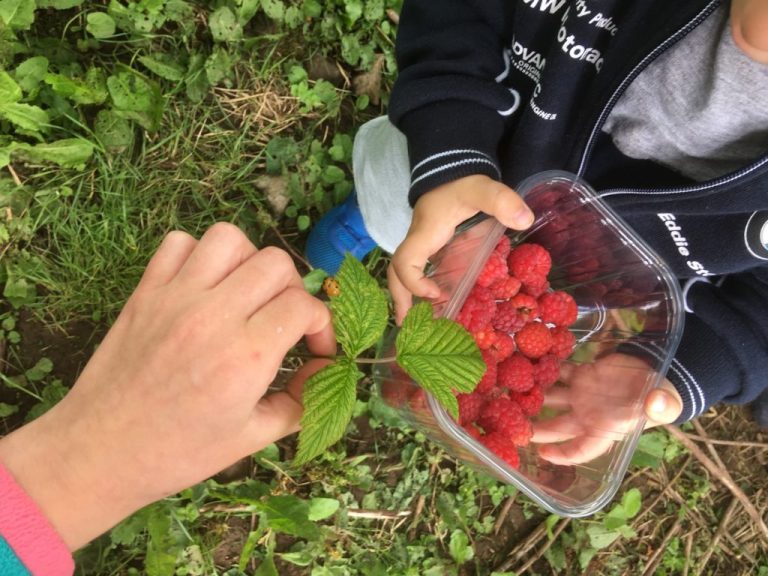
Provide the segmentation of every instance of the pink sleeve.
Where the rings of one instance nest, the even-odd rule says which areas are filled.
[[[35,503],[17,483],[11,474],[0,464],[0,533],[17,556],[33,576],[71,576],[74,571],[74,563],[69,550],[57,532]]]

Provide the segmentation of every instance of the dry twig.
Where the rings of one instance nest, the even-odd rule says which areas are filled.
[[[727,470],[719,467],[683,432],[676,427],[669,425],[664,425],[669,434],[682,443],[687,450],[713,475],[723,484],[727,487],[740,502],[749,516],[758,528],[763,538],[768,542],[768,529],[760,514],[747,496],[734,481]]]
[[[734,497],[729,504],[725,511],[717,529],[705,553],[700,562],[697,572],[697,574],[703,574],[707,564],[709,561],[711,556],[724,534],[728,524],[739,502],[737,498]]]
[[[680,531],[682,524],[682,517],[678,517],[673,525],[666,535],[659,547],[655,551],[644,571],[642,576],[650,576],[654,574],[657,567],[662,558],[662,554],[673,537]]]

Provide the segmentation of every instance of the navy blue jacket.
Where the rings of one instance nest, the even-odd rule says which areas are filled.
[[[627,221],[670,266],[686,289],[685,333],[667,376],[675,384],[685,403],[681,420],[694,418],[715,402],[748,403],[768,385],[768,151],[736,172],[711,181],[695,183],[651,161],[632,160],[619,152],[601,129],[614,104],[642,70],[708,17],[721,4],[720,0],[516,0],[405,0],[396,47],[399,75],[390,100],[389,118],[407,135],[412,168],[411,203],[436,186],[469,174],[484,174],[513,186],[525,177],[544,170],[561,169],[581,175]],[[674,86],[659,86],[659,91],[674,90]]]

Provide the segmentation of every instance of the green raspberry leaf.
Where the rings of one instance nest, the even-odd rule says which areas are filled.
[[[333,325],[338,340],[347,356],[355,359],[360,353],[374,345],[382,336],[387,324],[388,316],[388,306],[386,296],[376,281],[358,260],[347,254],[336,277],[341,293],[331,300],[330,307],[333,314]]]
[[[406,316],[401,329],[396,338],[397,362],[418,383],[435,397],[454,418],[458,416],[458,404],[452,390],[467,393],[472,391],[484,374],[486,367],[479,349],[471,336],[461,325],[445,318],[434,318],[432,305],[426,301],[413,306]]]
[[[353,360],[346,358],[342,358],[320,370],[307,380],[304,386],[303,399],[304,412],[301,421],[302,430],[299,435],[298,453],[293,461],[297,464],[304,464],[320,454],[342,437],[351,418],[356,398],[356,384],[363,375],[358,369]]]

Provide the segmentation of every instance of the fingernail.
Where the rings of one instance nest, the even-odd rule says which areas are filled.
[[[656,396],[652,402],[651,407],[651,412],[658,414],[663,414],[666,410],[668,406],[667,398],[662,394]]]
[[[534,220],[534,216],[531,210],[526,207],[517,212],[513,218],[513,220],[516,226],[522,228],[526,228],[530,226]]]

